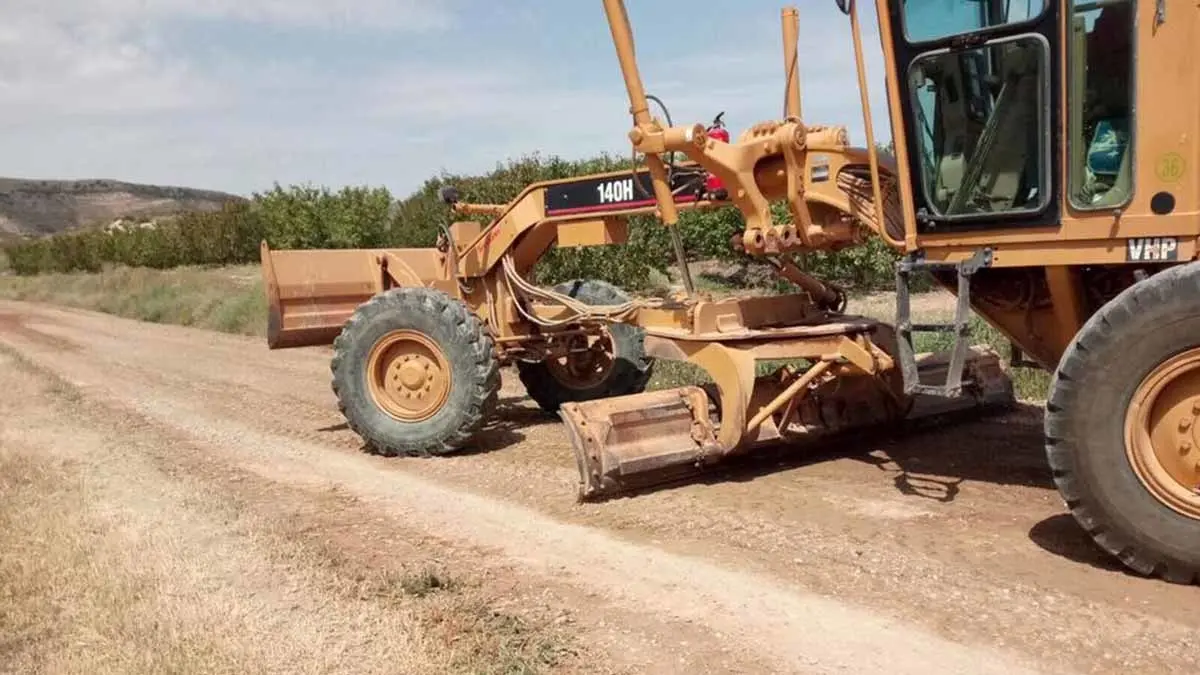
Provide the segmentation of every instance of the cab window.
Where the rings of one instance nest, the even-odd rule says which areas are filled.
[[[953,217],[1038,211],[1045,205],[1050,195],[1048,89],[1049,48],[1045,39],[1036,34],[995,40],[975,49],[933,51],[913,59],[909,74],[912,107],[917,126],[916,144],[920,159],[921,187],[932,216]]]
[[[1045,0],[903,0],[903,20],[905,35],[909,42],[924,42],[967,33],[990,27],[1022,22],[1040,16],[1046,7]]]
[[[1073,5],[1068,56],[1069,79],[1068,106],[1070,113],[1068,147],[1070,161],[1068,166],[1069,198],[1072,206],[1078,209],[1108,209],[1126,204],[1132,198],[1132,147],[1133,109],[1132,52],[1134,11],[1131,0],[1104,0],[1100,2],[1077,3]]]

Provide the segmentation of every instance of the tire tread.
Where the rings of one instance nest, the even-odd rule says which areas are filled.
[[[430,288],[404,287],[378,293],[356,309],[334,341],[330,367],[332,375],[331,386],[349,428],[364,441],[364,449],[369,453],[388,457],[407,456],[426,457],[446,454],[465,447],[480,430],[496,406],[500,385],[499,363],[495,356],[493,340],[480,319],[462,302],[441,291]],[[423,313],[435,316],[454,331],[467,348],[470,366],[474,371],[470,379],[479,385],[471,389],[466,407],[460,411],[452,432],[443,437],[422,443],[402,442],[366,421],[358,406],[365,404],[350,393],[349,378],[358,377],[361,373],[348,371],[345,366],[351,350],[369,350],[370,346],[360,344],[362,332],[366,325],[383,312],[394,310],[404,313]]]
[[[1106,512],[1114,506],[1099,503],[1096,496],[1086,492],[1086,487],[1079,478],[1078,454],[1086,452],[1083,440],[1075,438],[1073,416],[1093,414],[1085,406],[1075,404],[1081,393],[1081,375],[1104,365],[1092,363],[1093,355],[1105,344],[1139,325],[1139,317],[1150,306],[1174,303],[1200,285],[1200,272],[1196,265],[1180,265],[1161,272],[1127,288],[1089,318],[1063,355],[1051,381],[1044,422],[1045,449],[1055,484],[1071,514],[1097,545],[1140,575],[1160,578],[1171,583],[1190,584],[1200,581],[1200,563],[1192,564],[1170,559],[1122,533]]]

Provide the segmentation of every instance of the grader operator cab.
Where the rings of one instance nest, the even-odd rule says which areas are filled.
[[[782,14],[786,95],[783,118],[750,125],[733,140],[720,123],[673,125],[651,115],[623,0],[603,2],[631,105],[630,141],[644,168],[531,184],[507,204],[466,204],[450,189],[443,196],[455,213],[490,215],[488,224],[465,220],[448,224],[434,249],[262,251],[272,349],[333,343],[333,389],[349,424],[373,451],[385,454],[439,455],[471,444],[495,406],[501,365],[514,364],[531,398],[562,418],[579,466],[581,497],[596,497],[669,481],[758,448],[796,444],[863,427],[898,428],[911,420],[1007,407],[1014,393],[996,352],[969,343],[971,310],[1002,332],[1032,361],[1054,374],[1045,411],[1045,445],[1053,478],[1081,527],[1133,570],[1184,584],[1200,573],[1200,266],[1195,265],[1199,182],[1192,173],[1200,140],[1199,73],[1189,56],[1200,38],[1200,9],[1163,0],[1028,0],[876,0],[895,162],[880,160],[874,143],[859,18],[853,0],[836,0],[851,25],[866,144],[850,146],[844,127],[802,122],[797,60],[798,13],[789,7]],[[671,234],[687,291],[672,298],[637,299],[608,284],[585,280],[544,289],[526,280],[532,266],[551,247],[621,244],[630,216],[655,213]],[[769,262],[801,291],[778,297],[714,300],[694,292],[676,226],[680,210],[735,207],[745,223],[732,246]],[[794,254],[858,246],[876,236],[898,250],[896,324],[846,314],[842,291],[801,271]],[[909,317],[909,276],[926,271],[958,297],[957,317],[949,326],[920,326]],[[661,358],[692,362],[710,374],[713,385],[645,391],[653,363]],[[955,346],[944,353],[917,353],[916,333],[949,330]],[[772,218],[772,203],[786,206],[785,222]]]

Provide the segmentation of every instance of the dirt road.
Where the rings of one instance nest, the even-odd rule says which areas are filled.
[[[120,512],[114,541],[136,542],[171,563],[157,569],[166,597],[195,597],[162,619],[141,607],[141,621],[176,620],[192,627],[217,623],[203,634],[252,670],[414,672],[458,669],[429,627],[427,606],[383,603],[377,594],[346,594],[324,577],[374,578],[430,562],[471,584],[475,594],[524,622],[546,646],[567,645],[553,661],[562,672],[928,673],[1089,672],[1194,672],[1200,663],[1200,590],[1132,577],[1104,558],[1068,517],[1051,485],[1040,446],[1040,410],[1035,407],[949,430],[768,465],[745,464],[693,484],[599,504],[575,503],[573,458],[559,422],[540,414],[506,373],[501,416],[479,452],[434,460],[377,458],[364,454],[338,414],[329,386],[327,349],[268,352],[261,341],[18,303],[0,303],[0,449],[13,461],[60,461],[47,475],[72,475],[88,486],[89,519]],[[316,542],[340,567],[278,551]],[[110,554],[133,565],[150,563],[118,545]],[[227,608],[248,596],[254,607],[231,616]],[[485,653],[516,649],[506,641]]]

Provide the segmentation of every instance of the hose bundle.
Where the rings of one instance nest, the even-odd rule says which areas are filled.
[[[899,200],[899,194],[894,177],[881,172],[881,194],[884,200],[883,209],[885,224],[876,223],[876,215],[870,170],[866,165],[851,165],[842,170],[837,177],[837,186],[846,193],[851,203],[858,211],[858,217],[876,231],[886,232],[888,236],[896,240],[904,240],[905,230],[902,210]]]
[[[517,271],[510,253],[502,257],[502,271],[507,288],[514,298],[516,306],[521,315],[535,324],[547,327],[556,327],[576,322],[593,321],[621,322],[633,318],[641,304],[632,300],[620,305],[599,307],[586,304],[570,297],[552,290],[539,287],[522,278]],[[566,318],[552,321],[535,316],[525,308],[524,303],[540,300],[565,307],[573,313]]]

